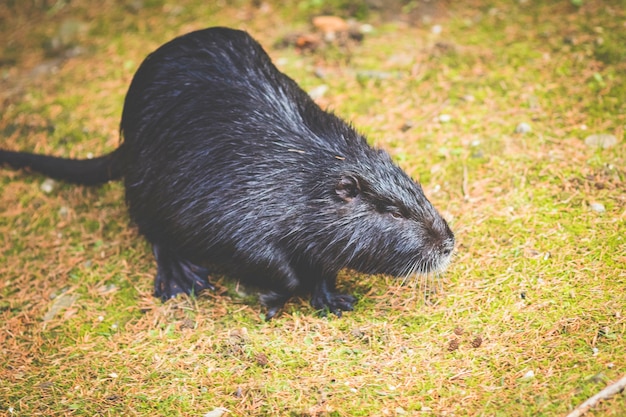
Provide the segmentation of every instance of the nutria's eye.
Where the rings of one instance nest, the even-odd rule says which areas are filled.
[[[405,218],[397,207],[387,207],[385,211],[388,214],[392,217],[396,219],[400,219]]]

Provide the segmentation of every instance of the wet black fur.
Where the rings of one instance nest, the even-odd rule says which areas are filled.
[[[124,177],[129,215],[153,246],[158,265],[154,294],[164,299],[213,287],[208,278],[210,273],[222,273],[265,291],[261,299],[271,318],[289,297],[297,293],[310,293],[312,306],[338,314],[353,307],[355,298],[335,291],[336,274],[345,267],[366,273],[402,276],[417,272],[426,273],[444,268],[455,243],[451,230],[424,195],[421,187],[396,166],[385,152],[371,148],[353,128],[329,112],[322,111],[294,81],[277,70],[259,44],[245,32],[223,28],[211,28],[184,35],[158,48],[143,62],[134,77],[125,100],[121,124],[123,144],[111,154],[91,160],[79,161],[0,150],[0,160],[16,168],[27,167],[53,177],[77,183],[94,184]]]

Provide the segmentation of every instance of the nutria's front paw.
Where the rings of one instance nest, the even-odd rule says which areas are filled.
[[[338,317],[342,317],[342,311],[352,311],[357,300],[354,296],[347,294],[328,292],[320,292],[313,295],[311,299],[311,305],[323,315],[324,315],[329,311]]]

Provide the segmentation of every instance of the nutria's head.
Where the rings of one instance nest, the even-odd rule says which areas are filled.
[[[318,250],[328,265],[332,265],[339,269],[346,267],[364,273],[408,276],[417,273],[425,274],[443,271],[450,262],[455,242],[454,235],[446,222],[425,196],[420,184],[413,180],[393,162],[386,152],[362,146],[361,151],[356,155],[339,158],[319,191],[324,194],[323,201],[327,207],[320,209],[326,219],[317,223],[324,226],[320,232],[316,230],[313,236],[318,243],[324,242]]]

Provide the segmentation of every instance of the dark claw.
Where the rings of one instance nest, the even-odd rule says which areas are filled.
[[[153,249],[158,265],[158,269],[155,281],[155,296],[160,298],[164,301],[175,297],[182,292],[189,295],[196,295],[202,291],[208,289],[214,291],[216,288],[210,282],[208,278],[210,271],[206,268],[196,265],[185,259],[181,259],[176,255],[160,248],[156,244]]]
[[[265,321],[268,322],[279,312],[280,308],[281,307],[273,307],[269,309],[268,310],[265,317]]]
[[[354,296],[347,294],[324,292],[320,292],[315,294],[314,294],[311,300],[311,304],[316,310],[320,311],[320,315],[325,315],[329,311],[338,317],[342,317],[342,311],[352,311],[357,300]]]
[[[268,309],[266,314],[265,321],[271,320],[282,308],[287,301],[291,298],[291,294],[281,293],[273,291],[266,292],[260,296],[261,305],[262,304]]]
[[[180,265],[183,272],[186,276],[192,278],[193,282],[193,288],[198,290],[196,292],[207,289],[215,292],[216,288],[208,279],[210,273],[209,269],[202,267],[198,266],[187,261],[183,261]]]

